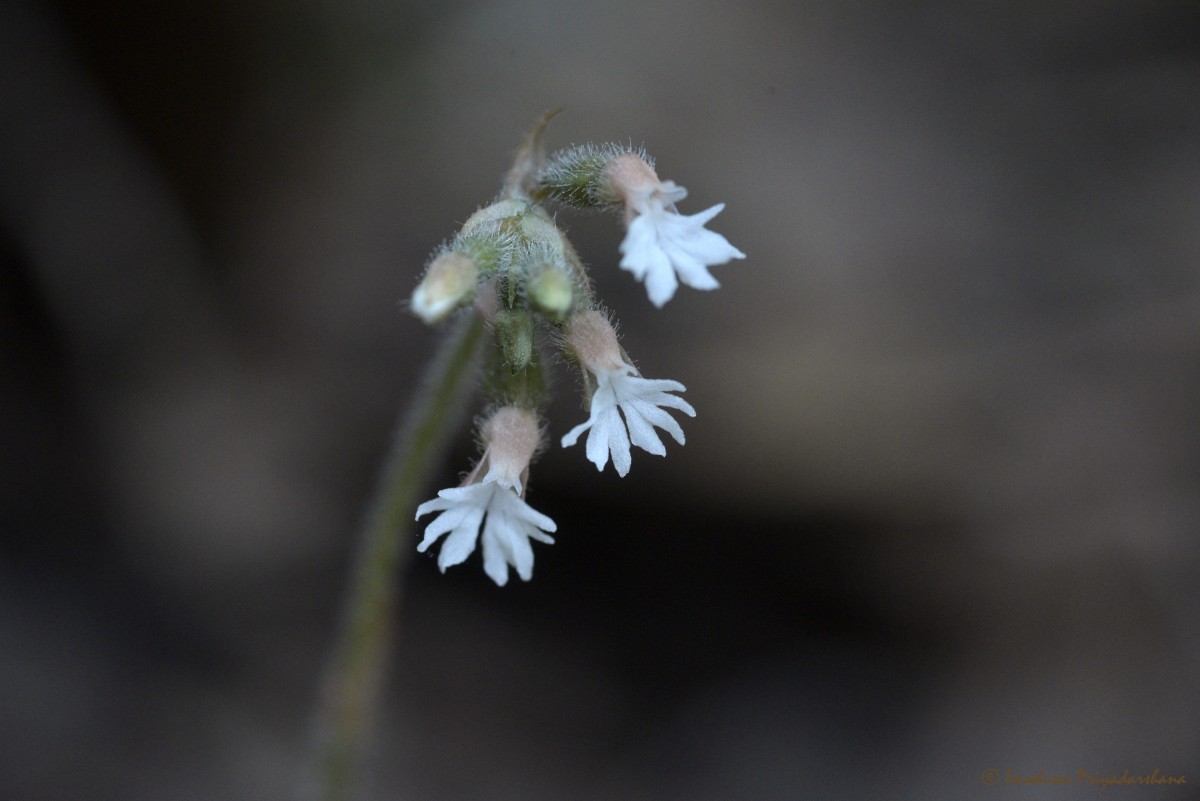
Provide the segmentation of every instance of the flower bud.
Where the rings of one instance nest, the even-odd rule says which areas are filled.
[[[494,324],[505,362],[513,374],[521,372],[529,366],[533,358],[534,319],[528,311],[521,309],[502,309],[496,315]]]
[[[468,303],[474,298],[478,273],[475,263],[463,254],[447,250],[434,259],[412,297],[411,308],[425,322],[431,324],[441,321],[453,310]]]
[[[561,254],[563,250],[563,235],[544,211],[540,213],[530,213],[523,215],[520,219],[520,231],[528,248],[541,248],[553,254]]]
[[[556,322],[564,320],[572,305],[574,293],[572,279],[563,269],[549,262],[543,262],[530,270],[526,285],[527,296],[535,308]]]

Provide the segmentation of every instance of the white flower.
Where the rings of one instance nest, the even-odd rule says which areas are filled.
[[[436,498],[421,504],[416,511],[416,518],[432,512],[442,512],[427,527],[418,551],[423,552],[445,534],[438,560],[440,570],[462,563],[474,551],[477,540],[481,538],[485,572],[501,587],[508,582],[508,564],[513,566],[523,581],[532,576],[533,556],[530,538],[553,545],[554,539],[547,533],[557,530],[553,520],[529,506],[522,498],[524,478],[541,437],[536,418],[530,412],[514,407],[504,407],[496,412],[483,427],[485,453],[463,486],[441,490]],[[478,478],[486,465],[487,471],[482,480]]]
[[[585,311],[575,315],[568,324],[566,338],[578,359],[595,378],[596,386],[591,398],[589,419],[566,434],[561,441],[563,447],[573,446],[583,432],[590,429],[586,444],[586,457],[602,471],[610,458],[619,475],[625,477],[631,466],[631,444],[655,455],[664,456],[667,451],[655,428],[661,428],[682,445],[686,440],[678,423],[664,409],[676,409],[694,418],[694,408],[683,399],[668,393],[685,391],[685,387],[677,381],[647,379],[640,376],[635,368],[625,360],[617,343],[615,331],[604,315],[597,311]]]
[[[474,550],[482,526],[482,548],[485,572],[501,587],[508,581],[508,564],[512,565],[522,580],[528,581],[532,577],[533,557],[531,538],[553,545],[554,539],[545,532],[555,532],[556,524],[549,517],[536,511],[518,496],[516,488],[504,486],[499,480],[486,479],[481,483],[441,490],[437,498],[421,504],[417,510],[417,518],[434,511],[442,512],[426,529],[424,537],[417,550],[423,552],[444,534],[450,533],[442,544],[437,565],[443,571],[466,560]]]
[[[666,449],[654,427],[662,428],[681,445],[686,441],[679,425],[663,408],[677,409],[690,416],[696,416],[693,407],[681,398],[667,393],[684,391],[685,387],[678,382],[669,380],[651,380],[640,377],[631,365],[624,364],[620,369],[596,372],[597,388],[592,397],[589,419],[571,430],[562,440],[563,448],[574,445],[583,431],[590,429],[586,444],[586,457],[602,471],[610,456],[619,475],[625,477],[631,466],[631,444],[655,455],[665,456]],[[625,415],[622,421],[618,409]]]
[[[687,196],[687,190],[671,181],[661,181],[646,162],[631,153],[615,158],[604,171],[626,207],[627,234],[620,247],[623,258],[619,265],[644,282],[651,302],[660,308],[672,298],[680,282],[699,290],[711,290],[720,286],[706,268],[746,256],[721,235],[705,228],[705,224],[724,209],[723,202],[695,215],[680,215],[673,205]]]

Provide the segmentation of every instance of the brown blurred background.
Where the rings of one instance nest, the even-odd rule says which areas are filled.
[[[660,312],[617,264],[618,222],[561,212],[645,375],[681,380],[699,414],[664,461],[636,451],[631,475],[597,474],[581,450],[551,447],[532,473],[530,502],[559,522],[558,544],[537,547],[534,581],[496,589],[474,560],[442,576],[427,556],[406,568],[397,648],[370,779],[373,797],[415,799],[803,799],[1074,797],[1095,788],[983,786],[982,772],[1186,775],[1187,787],[1109,789],[1126,797],[1200,798],[1200,426],[1200,5],[1190,1],[1129,3],[551,2],[8,0],[0,5],[0,526],[0,796],[13,799],[284,799],[298,786],[311,708],[359,520],[396,418],[439,338],[401,310],[428,252],[493,193],[524,130],[546,107],[567,107],[548,132],[551,148],[593,139],[644,142],[664,176],[689,187],[685,213],[727,202],[713,226],[749,257],[713,271],[724,286],[714,294],[683,290]],[[554,441],[582,418],[575,378],[560,367],[549,427]],[[473,454],[465,428],[428,490],[451,484]]]

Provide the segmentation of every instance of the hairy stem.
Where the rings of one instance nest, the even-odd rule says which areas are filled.
[[[404,415],[386,462],[361,536],[334,649],[328,664],[316,717],[315,787],[306,796],[324,801],[341,801],[350,797],[368,739],[383,682],[386,659],[394,628],[400,574],[413,548],[401,547],[430,467],[445,445],[451,425],[458,420],[478,354],[484,324],[476,313],[458,322],[427,371],[422,391]]]

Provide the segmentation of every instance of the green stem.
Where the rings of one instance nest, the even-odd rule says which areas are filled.
[[[359,541],[357,555],[334,650],[328,664],[316,720],[316,797],[324,801],[341,801],[351,796],[378,702],[390,640],[393,634],[400,573],[413,549],[402,545],[402,535],[409,530],[420,491],[424,488],[430,467],[445,445],[451,425],[458,419],[478,353],[484,324],[476,313],[459,322],[443,344],[441,352],[427,370],[423,390],[402,419]]]

